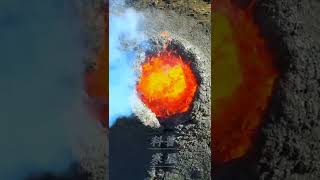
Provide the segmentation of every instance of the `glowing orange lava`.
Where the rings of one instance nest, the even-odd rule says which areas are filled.
[[[141,99],[160,119],[165,118],[178,113],[182,113],[188,111],[193,98],[196,91],[197,85],[196,79],[188,63],[175,53],[166,50],[158,54],[149,56],[146,60],[142,67],[141,77],[136,86],[137,91]]]
[[[247,9],[241,9],[232,4],[230,0],[219,0],[215,2],[213,9],[214,23],[214,42],[213,46],[214,50],[214,70],[215,77],[213,89],[215,101],[213,117],[212,130],[213,136],[212,140],[213,148],[213,159],[215,164],[220,164],[244,156],[252,146],[262,123],[262,116],[265,111],[272,92],[274,81],[278,74],[274,66],[272,54],[268,49],[265,39],[261,35],[258,26],[255,24],[252,13],[252,9],[254,2],[249,5]]]

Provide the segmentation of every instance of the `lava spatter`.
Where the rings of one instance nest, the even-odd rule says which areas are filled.
[[[153,111],[160,120],[176,114],[182,113],[188,111],[193,99],[195,93],[197,88],[197,83],[195,75],[193,73],[189,63],[188,63],[180,56],[173,52],[168,50],[164,50],[164,51],[148,56],[145,61],[142,65],[142,69],[141,76],[136,86],[136,89],[141,99],[151,111]]]

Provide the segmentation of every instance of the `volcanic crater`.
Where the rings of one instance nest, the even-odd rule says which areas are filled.
[[[150,124],[150,119],[157,121],[162,125],[166,127],[171,127],[190,120],[195,102],[201,95],[201,84],[203,79],[199,73],[201,70],[198,62],[201,57],[197,55],[194,49],[186,48],[183,43],[176,39],[166,38],[168,37],[152,38],[148,43],[150,46],[145,52],[141,51],[135,67],[138,75],[138,79],[136,87],[137,93],[144,106],[136,106],[142,109],[136,109],[136,115],[141,119],[144,124]],[[141,77],[144,75],[148,77]],[[150,92],[143,92],[147,90]],[[145,118],[147,117],[154,117],[152,118]],[[147,107],[150,111],[146,110]]]

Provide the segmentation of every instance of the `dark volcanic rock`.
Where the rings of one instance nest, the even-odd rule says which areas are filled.
[[[260,25],[262,34],[269,40],[269,44],[276,56],[275,62],[278,66],[280,72],[280,76],[275,86],[273,94],[273,98],[265,117],[265,122],[256,146],[249,155],[249,156],[231,163],[220,169],[214,169],[214,179],[220,180],[243,179],[257,179],[270,180],[283,179],[288,180],[299,179],[320,179],[320,157],[319,153],[320,147],[320,126],[319,111],[320,95],[319,82],[320,74],[320,40],[320,28],[319,24],[320,2],[316,0],[295,0],[289,1],[267,0],[257,1],[256,18],[257,25]]]
[[[320,54],[320,29],[318,16],[320,12],[320,3],[316,0],[295,0],[291,1],[263,0],[259,2],[256,12],[257,16],[257,21],[261,26],[263,33],[271,39],[270,46],[277,55],[277,60],[281,73],[273,98],[262,132],[258,149],[258,161],[256,165],[259,179],[320,179],[320,157],[319,152],[320,148],[319,123],[319,107],[320,99],[319,92],[320,66],[319,62]]]
[[[169,37],[175,41],[173,45],[181,44],[180,46],[187,56],[189,51],[194,56],[192,64],[193,68],[198,76],[199,84],[198,93],[192,106],[190,114],[180,123],[174,126],[165,127],[161,127],[157,129],[149,130],[141,125],[134,125],[130,122],[125,121],[116,123],[119,125],[111,128],[110,133],[110,142],[111,152],[110,167],[111,179],[125,179],[125,174],[121,174],[118,168],[124,166],[125,159],[131,159],[126,163],[138,163],[138,155],[142,158],[139,160],[145,164],[134,165],[134,170],[128,170],[127,165],[124,171],[132,175],[129,177],[137,177],[137,179],[141,177],[141,173],[145,172],[146,178],[152,180],[162,179],[169,180],[186,180],[184,179],[206,180],[211,179],[211,152],[210,148],[211,136],[211,60],[211,47],[210,45],[211,33],[210,29],[206,28],[194,19],[187,16],[181,16],[173,11],[164,11],[156,9],[142,9],[145,19],[145,25],[146,35],[152,39],[156,37],[160,37],[161,32],[165,31],[169,33]],[[149,131],[163,137],[174,135],[176,138],[176,143],[178,162],[176,168],[170,169],[165,169],[162,174],[159,168],[154,174],[150,165],[152,158],[152,151],[147,149],[150,145],[150,140],[151,136],[146,134]],[[124,156],[130,156],[120,161],[123,150],[119,150],[120,144],[116,149],[114,143],[118,142],[117,138],[127,142],[122,145],[125,149],[128,145],[134,153],[130,152],[131,155],[127,154]],[[167,150],[158,151],[166,154]],[[128,133],[132,135],[124,135]],[[132,160],[136,157],[136,161]]]
[[[147,30],[147,34],[152,37],[158,35],[162,32],[167,31],[172,39],[178,40],[184,47],[197,56],[196,61],[193,65],[199,76],[199,92],[193,105],[190,117],[185,122],[175,127],[172,132],[166,132],[175,135],[177,138],[178,156],[179,162],[177,166],[178,168],[168,173],[164,179],[173,180],[188,179],[203,180],[207,180],[211,178],[211,152],[210,148],[211,136],[211,47],[210,43],[211,37],[211,30],[206,29],[195,20],[187,16],[178,16],[175,12],[171,11],[164,12],[159,10],[146,10],[144,13],[146,18]],[[160,178],[158,175],[155,179]]]

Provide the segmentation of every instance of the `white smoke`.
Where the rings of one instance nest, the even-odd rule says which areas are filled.
[[[130,44],[139,45],[143,43],[145,39],[143,31],[143,15],[131,8],[124,8],[123,5],[124,5],[123,1],[111,1],[110,7],[109,32],[109,41],[110,57],[109,61],[110,65],[109,74],[109,124],[110,128],[120,116],[128,116],[132,114],[132,102],[130,102],[135,95],[135,83],[137,79],[137,76],[134,70],[134,64],[137,54],[136,50],[126,45]]]

